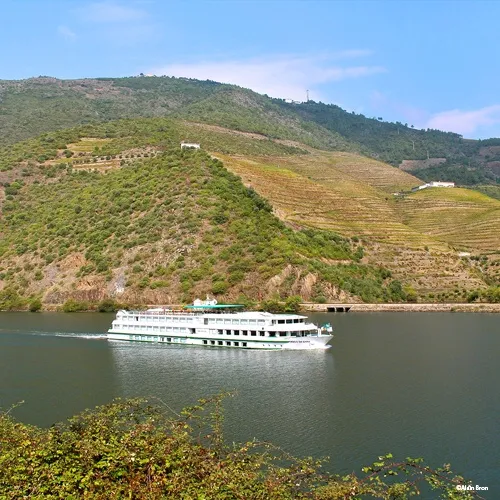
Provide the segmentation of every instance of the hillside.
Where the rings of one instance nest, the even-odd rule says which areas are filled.
[[[210,81],[201,81],[183,78],[153,77],[105,78],[77,80],[58,80],[54,78],[41,77],[20,81],[0,81],[0,128],[2,132],[0,145],[11,144],[48,132],[81,124],[128,118],[168,116],[286,140],[292,140],[319,149],[359,153],[398,166],[406,160],[444,159],[446,163],[428,167],[425,163],[415,168],[419,178],[427,180],[450,180],[462,185],[498,184],[500,177],[499,139],[480,141],[467,140],[456,134],[432,130],[417,130],[407,124],[386,122],[382,120],[348,112],[337,106],[313,102],[293,104],[280,99],[273,99],[242,88]]]
[[[405,198],[400,205],[400,209],[408,226],[442,241],[445,241],[457,248],[468,250],[481,250],[485,252],[499,251],[500,225],[500,205],[498,201],[476,191],[456,188],[452,189],[440,188],[442,189],[426,189]]]
[[[458,212],[456,221],[446,220],[451,234],[435,234],[422,221],[432,221],[430,205],[410,202],[433,194],[419,193],[399,201],[391,193],[418,184],[418,179],[387,164],[351,153],[321,151],[300,143],[198,123],[159,118],[110,122],[51,133],[0,150],[0,181],[4,183],[0,228],[0,287],[10,303],[22,297],[41,297],[46,304],[59,304],[69,299],[96,302],[108,296],[129,303],[161,303],[187,301],[210,292],[230,301],[242,295],[255,300],[299,294],[304,300],[399,301],[416,294],[425,300],[462,300],[472,291],[498,282],[498,261],[491,249],[500,247],[496,227],[499,201],[467,190],[434,190],[448,196],[449,213],[454,213],[468,195],[475,200],[470,212],[480,215],[492,229],[483,240],[478,235],[468,247],[451,237],[461,233],[463,212]],[[209,154],[179,150],[181,140],[200,141]],[[450,243],[473,251],[474,260],[460,258]]]
[[[60,304],[69,299],[96,302],[108,296],[129,303],[176,303],[210,293],[231,301],[242,295],[254,301],[297,294],[308,300],[318,299],[364,301],[402,300],[402,292],[383,268],[359,263],[362,253],[361,243],[328,231],[290,229],[272,214],[272,207],[252,189],[247,188],[217,160],[202,152],[183,151],[168,144],[190,126],[162,120],[135,122],[137,129],[133,137],[84,137],[75,141],[76,131],[64,132],[74,141],[58,152],[61,158],[30,166],[27,175],[9,183],[5,190],[1,219],[0,272],[3,306],[22,302],[22,298],[41,297],[45,304]],[[131,130],[129,121],[95,127],[93,135],[120,134]],[[4,171],[3,176],[23,174],[23,165]],[[292,147],[272,143],[281,154],[296,150]],[[136,147],[142,136],[150,138],[143,149]],[[243,136],[238,143],[254,144],[255,140]],[[70,151],[74,157],[67,158],[65,151]],[[54,141],[62,140],[56,133]],[[103,154],[95,157],[96,150]]]
[[[364,242],[364,262],[389,269],[395,278],[407,284],[428,300],[433,300],[438,296],[455,300],[458,296],[465,298],[470,290],[500,282],[500,233],[499,229],[500,205],[498,201],[470,190],[431,189],[402,198],[395,198],[391,193],[396,186],[403,189],[415,184],[416,179],[385,164],[350,154],[340,153],[312,152],[309,156],[300,155],[283,157],[246,157],[216,154],[231,170],[241,176],[246,185],[253,187],[271,202],[280,218],[295,227],[305,226],[331,230]],[[460,250],[471,252],[474,258],[481,256],[481,265],[476,265],[476,261],[460,257]],[[426,204],[414,202],[419,199],[433,200]]]

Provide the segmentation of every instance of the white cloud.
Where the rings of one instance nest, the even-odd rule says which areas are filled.
[[[152,74],[194,78],[203,80],[207,79],[225,83],[229,83],[252,89],[257,92],[276,97],[298,100],[305,100],[306,90],[311,90],[311,98],[318,101],[318,94],[314,90],[315,85],[355,78],[364,77],[385,71],[384,67],[367,65],[351,66],[335,64],[331,60],[357,57],[369,55],[369,51],[354,50],[341,52],[328,56],[313,57],[295,56],[278,56],[240,61],[185,63],[172,64],[144,71]]]
[[[478,128],[500,124],[500,105],[492,105],[476,110],[468,111],[464,111],[457,109],[438,113],[432,116],[426,124],[426,128],[436,129],[454,132],[464,135],[470,136],[476,132]]]
[[[106,1],[104,2],[100,2],[92,3],[85,7],[79,8],[78,12],[83,20],[98,23],[125,23],[142,20],[149,16],[145,10],[135,8],[110,1]]]
[[[64,25],[60,25],[57,29],[57,32],[59,35],[67,40],[72,41],[76,39],[77,37],[76,33],[75,33],[68,27]]]

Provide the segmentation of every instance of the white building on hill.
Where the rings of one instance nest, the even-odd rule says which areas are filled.
[[[187,148],[200,149],[200,144],[196,143],[189,143],[181,142],[180,147],[181,145],[181,149]]]
[[[435,187],[454,188],[456,183],[452,182],[430,181],[432,182],[416,187],[418,188],[415,188],[411,189],[415,191],[417,190],[421,190],[426,188]]]
[[[455,187],[455,183],[453,182],[446,182],[436,181],[432,181],[429,183],[429,187],[442,187],[451,188]]]

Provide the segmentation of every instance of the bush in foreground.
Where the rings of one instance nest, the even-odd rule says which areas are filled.
[[[447,466],[437,470],[430,469],[419,459],[408,459],[396,464],[390,455],[383,456],[359,475],[351,474],[343,477],[320,472],[321,462],[310,459],[299,459],[289,456],[268,443],[256,442],[229,445],[223,444],[221,396],[216,396],[176,414],[162,403],[153,405],[144,400],[116,400],[111,404],[87,411],[49,429],[42,429],[17,422],[6,413],[0,413],[0,498],[126,498],[149,499],[163,498],[234,499],[340,499],[363,498],[402,499],[419,493],[420,483],[425,482],[446,498],[477,498],[474,492],[456,491],[456,484],[465,484],[463,478],[453,475]],[[394,480],[397,475],[403,476],[403,480]]]

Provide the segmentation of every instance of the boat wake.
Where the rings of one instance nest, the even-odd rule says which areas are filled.
[[[106,334],[102,333],[80,332],[31,332],[31,334],[35,335],[48,336],[52,336],[70,338],[88,339],[95,340],[102,340],[107,339]]]
[[[3,330],[2,333],[21,334],[36,336],[56,337],[73,338],[83,339],[98,340],[103,340],[107,339],[106,333],[79,332],[71,332],[49,331],[34,331],[18,330],[10,329],[8,330]]]

